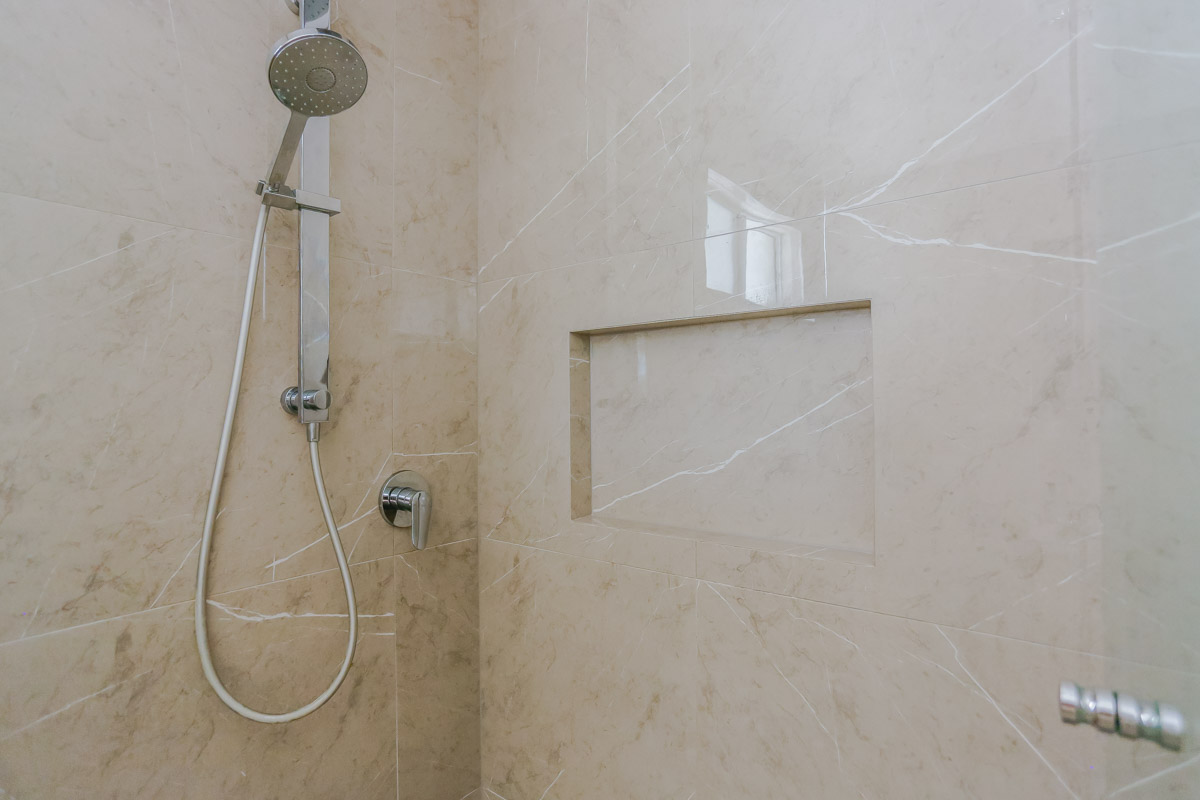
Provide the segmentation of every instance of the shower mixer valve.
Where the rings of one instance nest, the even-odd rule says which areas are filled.
[[[432,497],[428,481],[416,471],[404,470],[391,475],[381,489],[378,503],[381,514],[390,525],[400,528],[411,527],[411,536],[413,545],[417,550],[425,549],[431,517]]]

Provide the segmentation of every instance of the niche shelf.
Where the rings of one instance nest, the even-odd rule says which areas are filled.
[[[571,517],[592,523],[737,544],[758,549],[866,563],[873,563],[875,459],[871,310],[869,300],[571,332]]]

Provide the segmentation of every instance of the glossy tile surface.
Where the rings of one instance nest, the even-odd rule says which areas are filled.
[[[719,534],[747,533],[792,544],[824,545],[871,554],[874,548],[874,453],[870,310],[859,308],[590,336],[590,443],[593,516]]]
[[[685,8],[499,0],[481,5],[479,379],[483,778],[489,797],[905,797],[1190,797],[1200,783],[1193,744],[1180,755],[1059,723],[1052,691],[1065,676],[1166,699],[1196,714],[1194,484],[1195,333],[1190,298],[1197,121],[1195,9],[1177,2],[908,3],[692,2]],[[766,525],[703,532],[689,514],[715,494],[681,487],[736,474],[690,475],[756,445],[773,408],[743,425],[719,379],[694,362],[710,350],[680,346],[664,358],[626,333],[606,371],[576,331],[851,300],[870,300],[875,524],[872,559],[816,547],[781,547]],[[620,655],[573,661],[621,615],[630,634],[651,614],[665,711],[645,714],[647,735],[608,745],[602,734],[645,709],[601,677]],[[771,397],[770,369],[754,370],[762,335],[724,359],[742,397]],[[621,582],[636,572],[645,582],[693,588],[686,604],[643,599]],[[607,709],[595,732],[571,730],[560,705]],[[806,544],[831,539],[808,535],[812,520],[797,518],[789,531]],[[635,789],[618,782],[648,763],[656,770]],[[725,454],[687,462],[682,453],[721,445]]]
[[[473,626],[446,631],[403,615],[405,630],[426,624],[424,644],[397,648],[398,611],[422,606],[407,583],[398,594],[392,574],[412,545],[379,517],[375,503],[380,484],[393,466],[420,469],[439,489],[431,543],[461,542],[475,537],[475,158],[476,9],[471,2],[386,3],[338,0],[332,26],[355,42],[370,69],[369,89],[357,105],[332,120],[331,184],[344,212],[331,221],[332,419],[322,430],[321,455],[330,499],[355,576],[363,636],[347,684],[324,709],[292,726],[266,727],[243,721],[221,706],[199,673],[191,631],[196,552],[230,372],[257,200],[251,189],[277,147],[288,113],[270,94],[262,68],[271,44],[297,25],[285,4],[140,2],[109,8],[49,4],[13,11],[0,60],[13,79],[0,92],[11,113],[0,127],[0,250],[0,357],[11,407],[0,433],[0,652],[6,676],[0,791],[16,797],[398,797],[404,786],[461,797],[479,784]],[[280,392],[295,381],[296,228],[293,214],[274,212],[255,306],[239,413],[222,498],[211,571],[213,646],[218,665],[237,697],[274,711],[305,702],[325,687],[344,653],[344,601],[314,494],[303,431],[277,407]],[[473,554],[433,557],[419,591],[468,607],[474,596]],[[399,676],[431,696],[455,696],[461,705],[456,719],[413,712],[402,721],[408,748],[400,746]],[[432,61],[453,102],[440,104],[398,80],[418,54]],[[429,658],[456,659],[456,670],[429,669]],[[412,198],[416,228],[399,209]]]

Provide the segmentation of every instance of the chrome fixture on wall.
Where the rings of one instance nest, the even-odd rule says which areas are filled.
[[[330,216],[340,211],[340,203],[329,195],[329,115],[341,112],[359,100],[367,87],[366,63],[351,42],[327,29],[330,19],[328,0],[301,0],[295,4],[304,27],[277,42],[268,61],[268,80],[277,99],[292,111],[281,145],[266,179],[258,182],[256,191],[262,198],[253,242],[234,366],[201,540],[195,599],[195,635],[202,668],[210,685],[226,705],[240,715],[259,722],[277,723],[295,720],[319,708],[339,689],[351,666],[357,637],[357,613],[351,576],[325,487],[319,457],[320,422],[328,421],[332,398],[329,388],[329,248]],[[207,641],[207,572],[224,471],[238,402],[258,272],[262,258],[268,216],[271,207],[299,211],[300,294],[298,383],[283,392],[281,406],[305,425],[315,488],[343,583],[348,607],[349,634],[343,663],[333,681],[318,697],[300,708],[285,713],[265,713],[247,707],[230,694],[216,673]],[[299,148],[300,154],[300,187],[293,189],[284,184]]]
[[[1115,732],[1124,737],[1150,739],[1169,749],[1180,750],[1186,727],[1182,714],[1177,708],[1154,701],[1142,702],[1130,695],[1103,689],[1086,689],[1071,681],[1064,681],[1060,685],[1059,704],[1061,720],[1071,724],[1088,723],[1101,730],[1110,733]]]
[[[390,476],[381,489],[378,503],[381,515],[391,526],[399,528],[411,528],[411,542],[418,551],[426,547],[431,519],[433,499],[429,483],[418,472],[406,470],[397,472]]]

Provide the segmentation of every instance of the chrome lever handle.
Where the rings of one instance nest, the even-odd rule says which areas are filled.
[[[425,549],[432,515],[432,495],[427,481],[417,473],[412,471],[402,471],[394,474],[386,481],[380,492],[379,499],[379,506],[381,514],[390,525],[401,528],[410,527],[413,546],[417,549]]]
[[[410,508],[412,516],[412,528],[411,533],[413,546],[418,550],[425,549],[427,542],[429,525],[431,513],[431,503],[428,492],[422,491],[413,492]]]
[[[1174,707],[1153,701],[1143,702],[1130,695],[1103,689],[1084,688],[1071,681],[1063,681],[1060,685],[1059,703],[1061,720],[1070,724],[1088,723],[1105,732],[1115,732],[1124,737],[1150,739],[1169,749],[1180,750],[1186,729],[1186,724],[1180,711]]]

